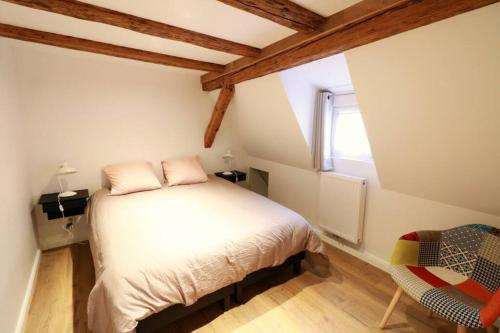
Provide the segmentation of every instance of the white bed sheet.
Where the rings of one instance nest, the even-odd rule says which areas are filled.
[[[291,255],[307,249],[315,270],[328,271],[328,258],[324,255],[322,242],[305,219],[295,212],[259,195],[219,178],[211,177],[207,183],[162,188],[157,190],[117,196],[108,196],[109,190],[102,190],[92,195],[89,212],[91,231],[90,243],[96,271],[96,283],[89,297],[88,308],[89,328],[96,333],[107,332],[133,332],[138,321],[177,303],[189,305],[205,295],[243,279],[246,275],[262,268],[278,265]]]

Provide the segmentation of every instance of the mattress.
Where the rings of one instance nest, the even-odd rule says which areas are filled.
[[[328,271],[328,260],[323,251],[322,243],[307,221],[297,213],[266,198],[222,179],[211,177],[207,183],[170,187],[119,196],[110,196],[107,189],[100,190],[91,197],[89,208],[89,218],[91,230],[90,242],[97,280],[88,299],[88,318],[89,328],[96,333],[107,332],[134,332],[138,321],[175,304],[191,305],[200,298],[230,284],[240,281],[248,274],[263,268],[279,265],[290,256],[306,249],[314,271]]]

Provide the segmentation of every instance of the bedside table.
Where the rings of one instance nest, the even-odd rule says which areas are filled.
[[[222,173],[224,172],[217,172],[214,174],[218,177],[225,179],[234,183],[239,182],[246,181],[246,175],[248,175],[244,172],[233,170],[231,175],[226,175]]]
[[[69,197],[62,197],[58,199],[58,193],[43,194],[39,200],[39,204],[42,205],[43,212],[47,214],[49,220],[55,219],[63,217],[61,212],[59,208],[59,200],[64,209],[64,216],[67,217],[79,215],[83,215],[86,207],[89,196],[89,191],[86,189],[82,190],[78,190],[76,195]]]
[[[59,208],[58,193],[43,194],[35,208],[36,233],[40,250],[46,250],[84,241],[88,240],[89,227],[85,211],[89,195],[89,191],[85,189],[83,190],[78,190],[76,196],[66,197],[61,197],[60,202],[64,209],[64,219]]]

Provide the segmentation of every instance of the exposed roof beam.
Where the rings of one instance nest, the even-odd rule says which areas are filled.
[[[310,32],[315,30],[325,23],[326,19],[320,15],[315,13],[292,2],[287,0],[275,0],[271,1],[267,0],[218,0],[226,4],[267,19],[297,31]]]
[[[277,42],[263,49],[260,56],[254,59],[241,58],[227,65],[225,70],[220,73],[208,73],[202,76],[203,89],[209,91],[220,88],[223,84],[234,84],[283,70],[323,58],[403,32],[438,21],[500,1],[498,0],[365,0],[329,17],[327,23],[317,32],[307,34],[298,33]]]
[[[215,137],[221,124],[226,111],[233,96],[235,90],[233,85],[222,87],[211,117],[209,124],[207,127],[204,138],[204,148],[210,148],[215,140]]]
[[[4,1],[37,9],[64,15],[84,20],[102,23],[119,27],[137,32],[154,36],[193,44],[202,47],[228,53],[251,57],[257,56],[261,51],[257,48],[185,29],[109,9],[73,0],[2,0]]]
[[[29,29],[0,23],[0,37],[4,37],[39,43],[49,45],[107,55],[111,56],[136,60],[164,65],[206,71],[220,71],[225,67],[222,65],[178,57],[136,49],[110,44],[84,39],[63,35]]]
[[[223,72],[219,73],[208,73],[202,76],[201,80],[203,85],[204,90],[211,90],[219,88],[222,80],[231,74],[265,60],[292,49],[297,48],[324,37],[350,25],[367,20],[384,12],[396,6],[410,2],[408,0],[364,0],[327,18],[327,22],[320,28],[316,31],[312,33],[297,33],[276,42],[262,49],[260,55],[254,58],[246,57],[242,57],[228,64]]]

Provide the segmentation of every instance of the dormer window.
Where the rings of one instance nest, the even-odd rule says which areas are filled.
[[[355,160],[367,162],[371,162],[372,158],[369,144],[362,118],[354,92],[340,93],[333,93],[329,91],[320,91],[317,95],[315,110],[314,133],[314,141],[313,145],[314,155],[314,168],[320,171],[330,171],[334,170],[334,160],[338,159]]]
[[[333,147],[333,155],[334,159],[343,159],[356,160],[368,162],[372,162],[372,157],[369,143],[361,114],[358,105],[356,97],[354,92],[333,94],[333,111],[335,115],[335,119],[333,127],[332,143]]]

